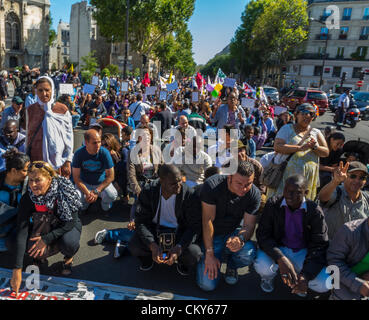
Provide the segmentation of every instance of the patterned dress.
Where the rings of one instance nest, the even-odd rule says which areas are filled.
[[[277,195],[282,195],[286,179],[292,175],[301,174],[308,180],[308,193],[306,197],[311,200],[315,200],[317,193],[317,189],[319,185],[319,157],[310,149],[305,151],[296,152],[289,161],[283,176],[283,178],[277,189],[268,188],[267,193],[267,198]],[[281,128],[286,138],[285,140],[287,145],[298,145],[303,138],[302,134],[297,135],[292,124],[288,124]],[[278,154],[275,163],[281,163],[288,156]],[[320,130],[316,129],[312,129],[310,136],[317,140],[317,136]],[[277,160],[279,155],[279,161]],[[279,138],[277,134],[277,138]]]

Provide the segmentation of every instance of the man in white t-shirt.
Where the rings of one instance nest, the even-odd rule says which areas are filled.
[[[338,118],[337,121],[337,130],[338,130],[342,131],[343,121],[344,123],[344,118],[345,114],[349,107],[350,103],[350,97],[349,99],[350,89],[348,88],[347,87],[344,91],[344,92],[339,98],[338,106],[337,111]]]
[[[173,165],[162,165],[159,170],[159,179],[145,185],[139,196],[135,215],[136,231],[129,244],[129,249],[132,255],[138,257],[141,263],[140,268],[141,271],[148,271],[153,267],[153,263],[172,265],[178,260],[177,267],[178,272],[182,275],[188,275],[189,269],[195,267],[201,256],[201,250],[199,246],[195,244],[195,240],[201,234],[201,206],[198,197],[193,190],[182,184],[182,175],[179,169]],[[165,237],[166,247],[159,241]]]
[[[149,113],[150,107],[150,106],[142,101],[144,99],[143,98],[142,94],[138,94],[137,97],[137,102],[131,104],[129,108],[131,113],[131,116],[135,122],[135,126],[137,126],[139,124],[141,117],[142,116],[148,113]]]

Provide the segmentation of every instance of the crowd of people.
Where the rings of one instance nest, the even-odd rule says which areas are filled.
[[[155,264],[175,265],[180,276],[189,276],[194,270],[197,285],[205,291],[215,290],[222,278],[220,270],[222,262],[227,264],[224,280],[234,286],[239,280],[238,269],[251,265],[260,276],[260,287],[265,293],[274,291],[274,279],[279,273],[283,282],[295,294],[306,296],[308,289],[321,293],[330,292],[330,299],[359,299],[369,296],[369,222],[368,162],[358,153],[343,154],[345,135],[330,128],[322,132],[311,125],[317,114],[315,107],[307,103],[301,105],[292,113],[288,110],[276,115],[275,108],[282,105],[257,96],[240,87],[223,87],[218,97],[194,85],[190,79],[178,80],[178,89],[168,92],[166,99],[160,99],[158,91],[150,96],[146,94],[147,86],[136,79],[128,79],[128,91],[123,93],[120,78],[101,78],[93,94],[85,94],[78,72],[41,76],[38,70],[24,66],[22,72],[15,72],[12,79],[15,90],[11,105],[3,108],[1,115],[0,156],[0,243],[14,256],[12,288],[18,294],[26,255],[38,266],[47,266],[47,258],[60,252],[64,255],[61,274],[65,276],[72,274],[73,260],[80,248],[81,220],[92,204],[98,205],[102,214],[109,216],[114,209],[122,212],[130,205],[130,220],[127,227],[96,232],[95,244],[115,243],[114,257],[119,258],[128,252],[138,259],[142,273],[151,270]],[[74,150],[74,130],[78,125],[86,129],[83,144]],[[103,119],[115,119],[121,129],[117,135],[107,132]],[[0,101],[9,97],[6,87],[7,71],[2,71],[0,85]],[[75,95],[59,95],[60,83],[73,83]],[[254,108],[246,108],[241,105],[242,98],[254,99]],[[339,269],[339,281],[331,271],[332,264]],[[261,149],[270,151],[257,160],[257,154]],[[193,92],[198,92],[199,100],[193,101]]]

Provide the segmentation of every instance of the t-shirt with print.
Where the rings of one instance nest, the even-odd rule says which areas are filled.
[[[240,225],[245,213],[252,215],[256,215],[260,205],[261,195],[257,187],[253,185],[250,191],[244,196],[240,197],[230,192],[228,188],[227,180],[227,176],[223,175],[214,175],[205,181],[201,193],[201,200],[207,204],[216,206],[216,216],[213,223],[214,229],[214,235],[225,235],[233,233]]]
[[[114,167],[113,161],[109,151],[105,148],[101,147],[99,151],[96,155],[90,155],[87,151],[85,145],[75,152],[72,164],[72,167],[81,169],[80,178],[82,182],[92,185],[100,185],[105,179],[105,171]]]

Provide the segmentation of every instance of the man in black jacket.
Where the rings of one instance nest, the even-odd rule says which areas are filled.
[[[273,280],[279,268],[283,282],[291,288],[292,292],[301,296],[305,296],[308,288],[320,293],[328,291],[327,284],[330,275],[326,272],[326,251],[329,244],[326,224],[322,210],[315,202],[305,199],[307,192],[307,181],[302,175],[295,175],[286,180],[283,196],[270,198],[264,209],[256,234],[259,249],[254,265],[256,271],[261,277],[261,287],[263,291],[270,292],[274,291]]]
[[[174,119],[172,113],[167,107],[166,102],[161,102],[160,105],[160,112],[157,113],[152,120],[155,126],[155,121],[156,121],[160,122],[161,136],[163,135],[165,131],[171,129],[171,128],[174,124]],[[157,130],[159,130],[159,127],[157,127]]]
[[[194,191],[182,183],[182,176],[180,170],[173,165],[163,165],[159,170],[159,179],[152,182],[146,185],[140,194],[135,216],[136,231],[129,244],[129,249],[132,255],[138,257],[141,263],[140,270],[147,271],[151,269],[154,261],[159,264],[173,265],[178,259],[177,270],[182,275],[187,275],[190,268],[194,267],[199,260],[201,255],[201,250],[199,246],[195,244],[197,236],[201,231],[201,216],[200,201],[196,197]],[[167,233],[166,240],[171,240],[170,235],[175,234],[175,238],[171,249],[165,250],[161,244],[158,235]]]

